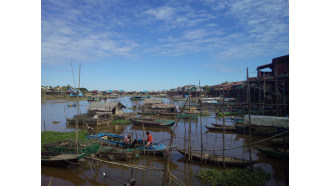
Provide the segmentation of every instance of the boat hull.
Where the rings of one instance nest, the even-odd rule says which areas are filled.
[[[229,166],[231,166],[244,167],[252,164],[256,162],[255,161],[249,162],[251,161],[236,158],[230,157],[225,157],[225,164]],[[204,153],[203,156],[203,161],[207,161],[206,162],[214,165],[218,165],[222,166],[223,162],[223,157],[218,155],[211,155]],[[200,161],[202,160],[201,155],[200,153],[194,152],[193,151],[192,159],[196,161]],[[177,149],[178,152],[187,157],[188,157],[188,151],[184,152],[183,150]]]
[[[173,121],[169,123],[167,123],[157,122],[157,120],[153,121],[147,120],[135,120],[131,119],[131,120],[133,124],[138,126],[142,126],[142,123],[144,127],[151,127],[166,128],[172,127],[175,123],[175,121]]]

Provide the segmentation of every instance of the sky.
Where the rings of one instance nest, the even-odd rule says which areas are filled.
[[[82,1],[66,0],[41,0],[41,85],[48,86],[69,85],[78,87],[79,75],[79,64],[81,64],[80,81],[80,87],[84,87],[90,90],[161,90],[174,88],[190,84],[198,85],[200,80],[201,86],[219,84],[225,81],[241,81],[246,80],[246,70],[249,69],[249,77],[255,77],[257,67],[271,62],[273,58],[289,54],[289,2],[285,0],[242,0],[238,1],[220,0],[190,0],[182,1],[170,0],[160,1],[86,0]]]

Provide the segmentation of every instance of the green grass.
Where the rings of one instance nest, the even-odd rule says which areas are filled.
[[[131,120],[116,120],[110,123],[113,124],[118,125],[125,124],[131,124],[132,123]]]
[[[51,143],[59,141],[68,140],[75,140],[76,138],[76,133],[75,131],[71,132],[60,132],[49,131],[45,132],[41,132],[41,144],[42,146],[45,144]],[[88,135],[88,132],[86,131],[78,131],[78,140],[86,140],[86,136]]]
[[[212,185],[245,185],[249,186],[260,185],[265,185],[266,181],[270,179],[270,174],[264,171],[260,168],[257,168],[253,170],[245,169],[228,169],[219,171],[215,170],[207,170],[203,169],[195,176],[200,177],[203,183],[208,183]]]
[[[225,116],[239,115],[239,113],[237,112],[224,112],[224,115]],[[222,116],[223,114],[222,112],[220,112],[216,114],[218,115],[216,116]]]

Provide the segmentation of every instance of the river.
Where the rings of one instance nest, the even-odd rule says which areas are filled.
[[[162,174],[154,170],[141,170],[98,162],[93,162],[84,160],[77,166],[71,165],[64,168],[41,166],[41,185],[48,185],[51,179],[51,185],[121,185],[120,182],[125,182],[131,178],[135,178],[138,185],[162,185]],[[66,126],[66,118],[72,118],[77,112],[77,107],[69,107],[67,106],[78,102],[63,100],[47,100],[41,102],[41,131],[54,131],[65,132],[74,131],[75,127]],[[204,125],[211,126],[211,123],[223,123],[215,118],[215,108],[209,108],[210,115],[191,121],[191,139],[192,149],[201,149],[201,129],[204,149],[223,149],[223,132],[212,132],[207,130]],[[170,161],[170,168],[173,174],[187,185],[204,185],[197,176],[193,176],[203,168],[221,170],[223,166],[206,165],[199,162],[194,162],[190,163],[186,162],[181,154],[174,150]],[[258,161],[252,166],[259,167],[271,174],[271,179],[267,181],[267,185],[285,185],[285,178],[284,169],[287,165],[283,160],[262,156],[255,148],[251,148],[251,159]],[[189,121],[181,119],[177,126],[170,129],[147,128],[153,137],[155,142],[163,141],[164,145],[168,145],[169,141],[164,141],[170,138],[172,133],[176,137],[172,143],[182,149],[189,144],[184,144],[185,130],[188,137],[188,131]],[[125,135],[131,131],[135,137],[142,138],[142,128],[130,125],[113,125],[109,127],[96,127],[97,132],[109,132],[121,135]],[[230,148],[248,144],[249,140],[249,136],[233,132],[227,132],[224,134],[225,142],[225,148]],[[146,156],[141,156],[140,159],[131,160],[124,163],[142,165],[156,167],[162,169],[164,168],[164,161],[162,157]],[[243,159],[249,160],[249,151],[247,146],[226,151],[225,155]],[[125,112],[132,112],[131,106],[143,104],[141,101],[133,102],[127,97],[119,97],[121,98],[108,100],[109,101],[119,101],[126,106]],[[79,101],[80,108],[78,112],[86,114],[89,101]],[[161,98],[163,102],[182,106],[184,102],[176,102],[167,98]],[[259,136],[252,136],[252,142],[258,141],[266,138]],[[268,142],[262,142],[260,146],[269,146]],[[221,150],[214,153],[222,155]],[[177,185],[173,181],[170,185]],[[60,122],[54,125],[53,121]],[[103,177],[104,172],[108,177]],[[227,124],[231,120],[226,120]]]

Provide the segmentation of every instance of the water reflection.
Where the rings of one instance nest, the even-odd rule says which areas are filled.
[[[138,185],[162,185],[162,174],[157,171],[146,170],[146,171],[104,163],[96,162],[90,165],[89,161],[84,161],[78,167],[60,168],[46,167],[42,166],[42,185],[48,185],[51,176],[53,177],[52,184],[59,185],[98,185],[102,184],[117,185],[118,183],[112,180],[103,178],[102,173],[109,173],[114,179],[125,181],[133,176],[137,181]],[[203,140],[203,145],[204,149],[217,149],[217,151],[205,150],[206,153],[222,155],[223,141],[223,137],[225,140],[225,148],[235,148],[224,152],[225,155],[243,159],[249,159],[249,147],[236,148],[234,147],[245,146],[250,142],[248,135],[225,131],[225,133],[207,130],[204,125],[211,126],[211,123],[217,123],[222,124],[222,119],[215,117],[215,109],[220,109],[209,107],[210,116],[201,117],[191,121],[191,141],[192,149],[201,149],[201,140]],[[68,107],[67,105],[77,103],[76,101],[54,100],[49,100],[41,102],[41,130],[44,131],[44,121],[47,131],[56,131],[67,132],[75,130],[75,126],[67,126],[65,118],[72,118],[77,112],[78,107]],[[174,149],[171,157],[170,168],[174,175],[188,185],[201,185],[200,179],[194,176],[192,176],[202,168],[222,169],[220,167],[202,164],[199,162],[191,163],[185,162],[183,156]],[[151,133],[155,142],[161,142],[165,145],[168,145],[171,135],[175,136],[173,145],[178,145],[178,148],[183,149],[188,144],[184,137],[188,138],[189,120],[180,120],[177,125],[170,128],[144,128]],[[256,149],[252,148],[251,155],[253,160],[260,160],[253,166],[259,166],[267,171],[272,173],[272,179],[270,183],[278,183],[282,184],[284,179],[283,162],[264,157],[259,155]],[[141,139],[143,135],[142,127],[130,125],[110,125],[93,127],[96,132],[107,132],[122,135],[129,133],[133,133],[133,137]],[[162,169],[164,168],[164,157],[144,156],[139,159],[131,160],[124,163],[143,165],[156,167]],[[123,112],[137,112],[129,108],[135,107],[140,108],[144,101],[131,101],[128,96],[106,101],[119,101],[127,107]],[[79,102],[79,113],[86,113],[90,102],[83,100]],[[167,98],[156,98],[162,99],[164,103],[183,106],[184,102],[176,102]],[[264,137],[252,136],[251,140],[252,142],[264,139]],[[227,116],[224,123],[230,125],[233,121]],[[80,130],[84,130],[84,126],[78,126]],[[269,142],[265,142],[260,145],[269,145]],[[53,124],[52,121],[58,121],[58,124]]]

